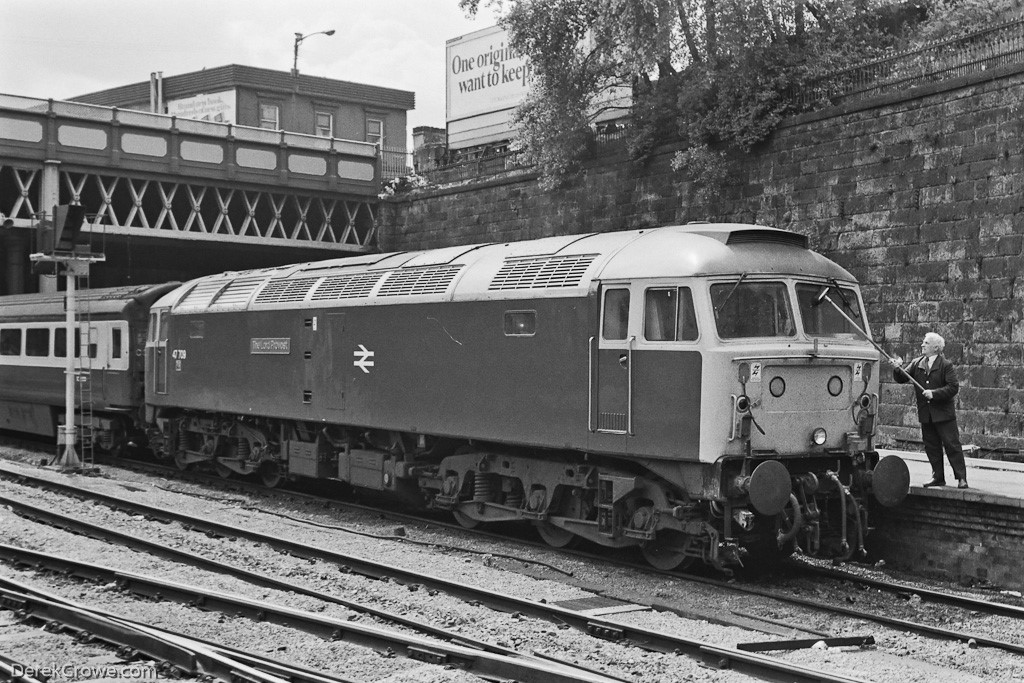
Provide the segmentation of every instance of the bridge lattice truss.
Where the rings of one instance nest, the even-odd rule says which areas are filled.
[[[376,205],[365,199],[325,194],[302,194],[296,191],[253,187],[235,188],[203,183],[200,179],[157,180],[85,171],[79,172],[61,169],[60,174],[60,204],[79,203],[85,206],[90,222],[110,233],[141,234],[147,230],[152,236],[234,241],[240,238],[253,243],[342,249],[360,251],[371,246],[375,231]],[[0,165],[0,196],[8,206],[0,206],[0,212],[11,218],[33,219],[52,208],[39,205],[41,170]]]

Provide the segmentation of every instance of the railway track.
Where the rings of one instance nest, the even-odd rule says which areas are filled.
[[[163,509],[28,475],[13,473],[15,479],[69,495],[91,499],[132,515],[178,522],[188,529],[258,542],[299,557],[336,563],[345,570],[377,579],[386,579],[446,592],[467,601],[479,602],[499,610],[517,613],[569,625],[596,637],[633,644],[646,650],[668,653],[686,653],[719,668],[728,668],[760,678],[799,681],[854,681],[850,677],[807,668],[736,648],[728,648],[664,632],[630,626],[559,605],[523,599],[484,588],[428,574],[386,566],[374,561],[303,544],[288,539],[234,527],[215,521]],[[219,604],[229,611],[241,612],[261,620],[280,619],[291,625],[298,617],[279,613],[265,605],[247,606],[240,602],[197,592],[193,587],[185,588],[142,579],[133,575],[113,574],[100,568],[10,546],[0,545],[0,555],[11,562],[32,566],[39,565],[105,582],[115,581],[140,594],[187,601],[201,600],[205,609]],[[5,496],[0,501],[23,515],[63,528],[109,541],[140,546],[137,538],[106,529]],[[204,558],[179,554],[159,544],[146,543],[145,550],[219,571],[226,571],[255,583],[309,593],[301,588]],[[340,627],[315,620],[305,628],[322,636],[328,628],[332,637]],[[438,662],[462,661],[460,653],[434,656]],[[866,639],[833,640],[833,645],[866,644]],[[487,644],[476,643],[482,652],[495,649]],[[0,468],[0,474],[11,476],[11,470]],[[426,646],[415,646],[414,657]],[[339,602],[318,594],[321,599]]]
[[[953,606],[959,609],[1024,620],[1024,607],[890,580],[879,579],[803,562],[793,562],[789,566],[800,573],[882,591],[895,596],[915,595],[925,601]],[[749,581],[725,580],[678,571],[662,572],[646,564],[612,556],[603,548],[599,553],[570,548],[554,549],[523,534],[516,537],[516,542],[568,556],[615,564],[633,571],[672,577],[716,587],[721,590],[761,596],[803,607],[819,609],[824,607],[821,602],[803,599],[776,590],[760,587]],[[154,463],[131,461],[130,465],[143,471],[169,474],[207,485],[242,491],[249,495],[268,496],[283,496],[316,504],[386,515],[397,522],[410,524],[423,523],[424,517],[420,514],[405,514],[393,510],[299,492],[288,489],[269,489],[259,484],[236,478],[228,479],[195,472],[182,473],[173,468]],[[844,616],[870,621],[927,635],[965,641],[972,640],[999,648],[1001,641],[978,634],[963,633],[836,604],[833,611]],[[471,529],[436,518],[428,518],[429,524],[502,541],[507,540],[507,534],[490,532],[480,527]],[[1013,652],[1021,651],[1016,644],[1008,644],[1003,649]],[[513,556],[511,559],[527,562],[535,561]],[[546,565],[554,571],[563,571],[556,566]]]
[[[840,605],[835,610],[818,599],[803,599],[778,591],[740,583],[719,581],[711,578],[673,574],[662,574],[675,580],[706,584],[725,591],[746,593],[786,602],[792,605],[818,611],[827,609],[850,618],[883,623],[901,631],[913,631],[937,637],[966,642],[973,640],[972,645],[989,646],[1019,654],[1020,645],[981,634],[892,618],[885,614],[872,613]],[[940,591],[853,575],[832,569],[809,567],[808,571],[819,573],[832,582],[858,583],[875,591],[880,590],[896,595],[911,593],[925,600],[957,605],[961,609],[995,614],[1014,619],[1020,619],[1021,609],[1016,606],[964,596],[954,596]],[[223,480],[217,477],[199,477],[190,473],[185,481],[212,482],[249,495],[255,493],[261,497],[274,497],[282,500],[303,501],[318,508],[325,506],[360,510],[386,516],[392,521],[422,526],[424,518],[398,515],[392,511],[357,505],[333,499],[327,501],[319,497],[279,490],[268,490],[260,486],[250,486],[243,480]],[[775,620],[762,614],[737,612],[740,619],[719,618],[721,623],[745,623],[749,626],[755,620],[778,624],[784,628],[797,628],[816,636],[803,642],[799,638],[777,644],[781,647],[799,647],[828,640],[828,632],[816,631],[805,622],[797,620]],[[606,556],[595,557],[589,554],[561,550],[560,556],[568,558],[590,557],[600,562],[628,568],[632,571],[650,575],[656,572],[645,566],[609,560]],[[132,463],[131,467],[167,475],[167,470],[153,465]],[[730,665],[728,660],[717,661],[706,652],[703,659],[713,664]],[[456,525],[448,525],[453,528],[482,537],[479,529],[470,531]],[[652,601],[647,606],[663,609],[669,606]],[[773,644],[769,643],[753,643],[761,649],[767,649]],[[537,560],[509,556],[511,561],[521,560],[532,562]],[[491,535],[506,544],[507,536]],[[432,526],[444,526],[432,518],[428,523]],[[550,570],[559,570],[558,564],[546,564]],[[164,489],[187,494],[175,486]],[[208,497],[230,503],[232,499],[222,499],[217,496]],[[552,551],[547,545],[535,544],[546,551]]]

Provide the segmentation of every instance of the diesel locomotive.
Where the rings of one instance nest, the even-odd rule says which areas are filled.
[[[152,304],[146,349],[146,421],[153,450],[183,467],[206,462],[223,474],[257,474],[270,486],[285,478],[331,478],[452,513],[465,526],[498,521],[527,521],[553,547],[584,539],[608,547],[638,546],[652,565],[668,569],[697,560],[719,567],[786,556],[798,546],[807,555],[846,558],[863,551],[872,504],[896,505],[910,489],[906,465],[896,457],[880,459],[872,446],[878,403],[878,353],[858,331],[867,329],[859,287],[848,271],[809,249],[806,236],[783,230],[740,224],[691,225],[363,256],[199,278],[169,292]]]
[[[111,444],[143,431],[154,454],[183,468],[210,465],[223,476],[257,475],[270,487],[283,480],[329,479],[395,496],[412,505],[448,511],[464,526],[496,521],[531,523],[546,542],[559,548],[582,538],[607,547],[638,546],[651,565],[667,569],[701,560],[720,569],[785,557],[798,547],[807,555],[845,559],[862,552],[874,510],[899,504],[910,488],[907,466],[894,455],[880,459],[873,447],[878,400],[879,355],[869,341],[860,290],[849,272],[808,248],[807,237],[788,231],[739,223],[691,225],[363,256],[203,277],[186,283],[89,294],[107,305],[111,331],[102,379],[122,389],[100,411]],[[14,415],[20,404],[34,404],[34,420],[53,423],[59,402],[32,395],[33,378],[45,371],[55,397],[60,366],[56,322],[31,319],[28,297],[0,299],[0,337],[20,328],[18,353],[0,356],[0,407]],[[48,365],[27,353],[29,330],[50,329]]]

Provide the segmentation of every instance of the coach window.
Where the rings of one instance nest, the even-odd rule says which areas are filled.
[[[7,356],[17,356],[21,355],[21,347],[22,331],[19,329],[4,329],[0,331],[0,355]]]
[[[608,289],[605,293],[603,312],[603,318],[602,337],[607,340],[626,340],[628,329],[629,289]]]
[[[25,356],[42,357],[49,356],[49,329],[43,328],[26,329]]]
[[[645,295],[644,336],[647,341],[693,341],[697,339],[697,328],[690,288],[682,288],[668,288],[648,289]]]
[[[111,341],[111,358],[118,359],[122,357],[122,329],[115,327],[110,331],[112,332]]]

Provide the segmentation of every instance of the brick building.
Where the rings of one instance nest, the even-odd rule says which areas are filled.
[[[169,114],[178,116],[341,139],[371,142],[390,152],[406,152],[407,112],[415,107],[415,96],[413,92],[328,78],[240,65],[228,65],[172,76],[162,77],[69,98],[74,101],[104,106]]]

